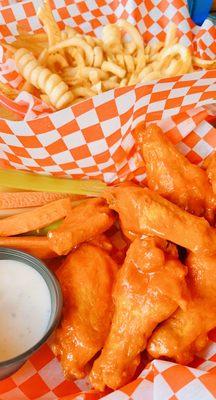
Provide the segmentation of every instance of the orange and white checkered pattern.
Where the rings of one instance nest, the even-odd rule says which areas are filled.
[[[121,88],[96,96],[70,108],[54,113],[44,110],[42,116],[40,107],[35,111],[35,102],[30,110],[34,114],[28,114],[25,107],[29,108],[29,104],[25,97],[21,97],[23,107],[15,110],[26,115],[27,119],[16,122],[0,120],[0,159],[2,165],[44,173],[71,176],[79,178],[84,176],[103,179],[109,183],[126,177],[142,180],[144,176],[144,169],[141,158],[136,151],[132,130],[142,119],[149,123],[156,120],[164,132],[192,162],[199,163],[216,148],[216,130],[211,124],[213,111],[206,106],[212,102],[216,92],[216,71],[200,71],[195,73],[128,88]],[[210,334],[210,343],[207,349],[199,354],[190,368],[163,361],[154,361],[144,368],[139,377],[127,386],[109,394],[98,394],[91,389],[87,380],[72,382],[65,381],[58,361],[46,343],[19,371],[12,376],[0,382],[0,400],[73,400],[96,400],[104,396],[108,400],[189,400],[212,400],[216,398],[216,331]],[[189,17],[185,0],[123,0],[119,1],[99,0],[82,1],[78,0],[55,0],[53,4],[55,17],[61,26],[65,23],[75,26],[87,33],[101,34],[101,25],[114,22],[118,18],[126,18],[137,26],[146,41],[163,40],[168,20],[177,22],[182,43],[194,47],[195,51],[205,58],[214,58],[216,54],[216,29],[209,21],[205,21],[202,27],[196,27]],[[31,30],[37,31],[41,28],[35,15],[37,2],[23,1],[11,7],[3,7],[9,0],[0,0],[0,35],[11,42],[16,31],[16,22],[22,22]],[[16,87],[21,81],[11,62],[6,61],[0,48],[0,78],[10,82]]]
[[[198,355],[193,363],[190,367],[183,366],[170,362],[155,360],[149,364],[133,382],[118,390],[109,394],[99,394],[92,390],[87,380],[82,380],[73,382],[65,381],[58,361],[54,356],[47,344],[42,347],[23,367],[12,376],[0,382],[0,400],[73,400],[96,400],[100,398],[108,400],[156,400],[160,399],[165,400],[214,400],[216,397],[216,330],[210,333],[210,342],[207,348],[203,352]]]
[[[175,126],[175,133],[180,139],[191,133],[197,124],[197,111],[188,119],[187,110],[210,103],[216,91],[216,71],[200,71],[195,73],[173,78],[164,79],[156,83],[142,84],[133,87],[120,88],[94,97],[72,107],[32,119],[18,122],[6,120],[0,121],[0,158],[5,161],[5,165],[9,165],[18,169],[25,169],[48,174],[65,175],[81,178],[85,176],[102,179],[107,182],[111,182],[124,178],[130,174],[137,175],[137,156],[132,131],[139,121],[145,119],[146,123],[167,118],[172,121],[170,127]],[[197,159],[201,157],[203,152],[200,143],[206,148],[205,153],[209,153],[214,145],[214,136],[211,132],[212,128],[205,123],[205,136],[197,143],[193,143],[191,151]],[[170,135],[174,135],[173,128]]]
[[[143,167],[138,166],[132,131],[135,125],[143,118],[146,122],[170,118],[175,122],[175,136],[192,133],[192,124],[187,125],[186,111],[212,102],[216,89],[216,71],[200,71],[189,75],[164,79],[156,83],[143,84],[109,91],[61,111],[53,113],[30,95],[21,92],[21,108],[18,103],[14,103],[14,111],[23,119],[23,111],[26,106],[25,120],[19,122],[0,120],[0,158],[6,165],[16,168],[63,176],[101,178],[108,182],[139,175]],[[177,24],[182,43],[192,47],[203,57],[214,57],[216,53],[216,29],[209,20],[200,28],[194,25],[189,16],[185,0],[137,0],[111,1],[99,0],[90,1],[56,0],[53,4],[55,18],[63,29],[63,24],[70,24],[87,33],[93,33],[100,36],[102,25],[112,22],[119,18],[126,18],[137,26],[146,41],[164,40],[167,23],[171,20]],[[0,11],[0,35],[10,42],[16,33],[16,22],[24,24],[29,30],[38,31],[41,27],[36,15],[36,2],[24,1],[9,7],[3,7]],[[20,77],[12,60],[4,60],[4,52],[0,47],[0,57],[3,61],[0,65],[0,79],[8,81],[15,87],[20,86]],[[206,135],[201,143],[205,145],[205,152],[208,153],[213,140],[210,126],[205,124]],[[203,155],[199,143],[194,143],[188,155],[196,161]],[[182,126],[187,126],[186,130],[182,133]],[[197,116],[193,117],[195,124]],[[179,116],[173,119],[174,114]],[[10,110],[13,105],[11,101]]]

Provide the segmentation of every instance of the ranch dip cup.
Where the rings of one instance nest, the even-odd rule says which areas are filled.
[[[20,368],[24,363],[41,345],[45,343],[58,324],[60,319],[62,307],[62,296],[59,284],[52,272],[38,259],[24,252],[8,248],[0,247],[0,379],[4,379]]]

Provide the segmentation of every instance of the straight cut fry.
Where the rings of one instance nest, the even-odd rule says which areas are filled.
[[[57,257],[57,256],[49,247],[49,242],[47,238],[45,237],[28,236],[24,236],[22,237],[0,237],[0,246],[13,248],[18,250],[25,251],[32,255],[33,256],[43,259],[48,259]]]
[[[51,224],[52,223],[65,217],[70,212],[71,208],[71,203],[69,199],[60,199],[37,208],[32,211],[27,212],[12,216],[1,220],[0,229],[0,236],[12,236],[21,234],[29,232],[33,230],[39,229]]]

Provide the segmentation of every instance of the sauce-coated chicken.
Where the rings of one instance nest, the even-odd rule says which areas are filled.
[[[168,244],[165,240],[150,238],[144,240],[137,237],[130,246],[124,263],[117,275],[117,279],[114,290],[114,299],[115,309],[110,332],[100,356],[94,363],[90,376],[90,380],[94,387],[99,390],[103,390],[105,386],[115,389],[129,382],[133,377],[137,367],[140,362],[140,352],[145,349],[147,341],[157,324],[168,318],[179,306],[184,307],[187,296],[187,291],[185,283],[185,276],[187,269],[182,265],[178,259],[178,254],[175,246]]]
[[[142,153],[146,166],[146,170],[148,182],[148,187],[183,209],[198,216],[204,216],[213,226],[215,221],[216,205],[216,199],[209,181],[206,172],[198,166],[193,164],[182,154],[176,148],[167,138],[162,131],[157,125],[151,125],[144,129],[144,126],[137,126],[137,132],[142,148]]]
[[[166,357],[172,359],[179,363],[186,364],[190,363],[193,359],[195,354],[199,351],[204,348],[208,340],[207,333],[212,329],[216,327],[216,276],[215,272],[216,264],[216,255],[210,256],[206,256],[199,254],[190,253],[186,261],[188,268],[187,282],[192,297],[187,306],[186,310],[179,309],[166,321],[162,325],[156,329],[151,338],[148,345],[148,351],[153,358]]]
[[[52,347],[55,354],[59,356],[64,373],[67,378],[82,378],[87,373],[88,367],[88,363],[102,347],[109,332],[113,311],[112,290],[117,268],[116,264],[108,254],[100,248],[90,244],[83,244],[74,252],[70,254],[57,272],[57,275],[63,292],[64,306],[62,319],[59,327],[56,332]]]

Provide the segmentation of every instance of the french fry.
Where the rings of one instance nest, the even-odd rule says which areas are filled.
[[[8,44],[3,41],[1,43],[9,57],[14,53],[16,62],[18,62],[18,68],[23,76],[28,81],[23,85],[26,90],[40,98],[55,109],[59,109],[76,104],[84,99],[105,91],[128,85],[132,85],[154,79],[159,79],[163,77],[169,77],[192,72],[197,68],[211,69],[216,68],[216,60],[204,60],[192,55],[188,49],[180,44],[177,33],[177,27],[172,23],[168,25],[164,42],[158,41],[152,44],[145,45],[142,37],[136,27],[126,20],[120,19],[115,23],[104,26],[102,33],[102,40],[88,34],[82,34],[67,24],[61,32],[53,16],[50,5],[49,0],[45,0],[44,5],[38,9],[38,16],[44,27],[45,33],[32,33],[18,24],[18,34],[14,43]],[[29,62],[20,68],[19,61],[16,56],[18,50],[24,51],[29,53],[28,57],[21,59]],[[60,74],[59,78],[51,77],[48,86],[44,79],[49,75],[48,71],[52,74]],[[30,55],[35,57],[38,64],[33,72],[30,68],[34,63],[30,61]],[[41,67],[47,67],[42,73]],[[27,78],[26,71],[30,72]],[[37,91],[31,86],[36,86]],[[4,110],[0,113],[5,114]]]
[[[138,49],[144,50],[144,43],[142,37],[136,28],[126,20],[121,19],[117,21],[117,26],[119,27],[131,36],[132,39],[136,45]]]
[[[69,66],[69,65],[65,57],[61,54],[56,53],[54,54],[50,54],[48,57],[45,65],[53,72],[59,72],[59,70],[61,70]]]
[[[124,57],[124,61],[126,68],[128,72],[129,73],[133,73],[135,68],[134,61],[133,62],[133,57],[131,55],[125,54]]]
[[[102,34],[103,44],[103,46],[104,50],[115,54],[115,53],[119,53],[122,52],[123,49],[121,37],[121,33],[120,28],[113,24],[109,24],[111,25],[104,26]]]
[[[67,60],[69,56],[69,63],[70,65],[74,63],[81,69],[85,67],[85,60],[82,53],[81,52],[79,48],[79,50],[75,48],[67,48],[66,51]],[[71,60],[72,62],[72,63],[70,62]]]
[[[73,100],[73,94],[69,89],[66,83],[61,79],[59,75],[53,74],[50,70],[45,68],[40,65],[33,55],[26,48],[22,48],[17,50],[14,56],[14,58],[20,73],[27,81],[37,88],[44,92],[48,95],[51,103],[58,109],[64,107]]]
[[[48,0],[44,0],[44,2],[43,7],[39,7],[37,15],[39,19],[42,23],[44,27],[45,32],[47,33],[48,39],[49,47],[56,45],[61,39],[61,32],[54,18],[51,10],[49,1]]]
[[[164,47],[167,48],[168,48],[176,44],[177,38],[177,28],[175,24],[174,23],[170,23],[168,26],[168,27],[165,40]]]
[[[35,209],[30,211],[8,217],[1,220],[0,229],[0,236],[12,236],[30,232],[30,231],[42,228],[56,221],[65,217],[70,212],[71,208],[71,204],[70,199],[66,198],[51,202]]]
[[[181,67],[178,74],[182,74],[187,73],[191,65],[192,61],[191,53],[189,49],[180,44],[176,44],[172,46],[161,51],[160,62],[159,60],[158,66],[158,70],[161,70],[165,69],[164,64],[167,60],[169,56],[173,58],[177,56],[181,57],[180,58],[180,61]]]
[[[101,67],[103,71],[112,73],[120,78],[124,78],[126,74],[126,71],[122,68],[120,67],[116,64],[112,62],[106,61],[104,61]]]
[[[131,55],[135,52],[136,48],[136,44],[132,41],[128,41],[130,42],[125,42],[124,44],[124,48],[126,52],[127,53]]]
[[[93,66],[95,67],[99,67],[97,68],[101,67],[101,66],[103,62],[103,51],[101,47],[99,46],[95,46],[94,49],[94,61]]]
[[[84,51],[87,64],[87,65],[92,66],[94,61],[94,53],[90,45],[87,43],[82,39],[77,37],[73,37],[60,42],[55,45],[54,45],[49,48],[49,52],[52,53],[58,50],[59,50],[70,47],[81,47],[83,50]]]
[[[193,57],[192,59],[193,65],[200,68],[209,69],[215,69],[216,67],[216,59],[212,60],[208,60],[202,59],[198,57]]]
[[[92,97],[96,94],[95,93],[92,89],[86,87],[82,87],[80,86],[78,87],[73,89],[73,93],[75,97],[86,97],[84,98]]]
[[[117,88],[118,86],[119,88],[119,83],[114,81],[110,79],[106,80],[102,82],[102,87],[104,91],[105,91]]]

